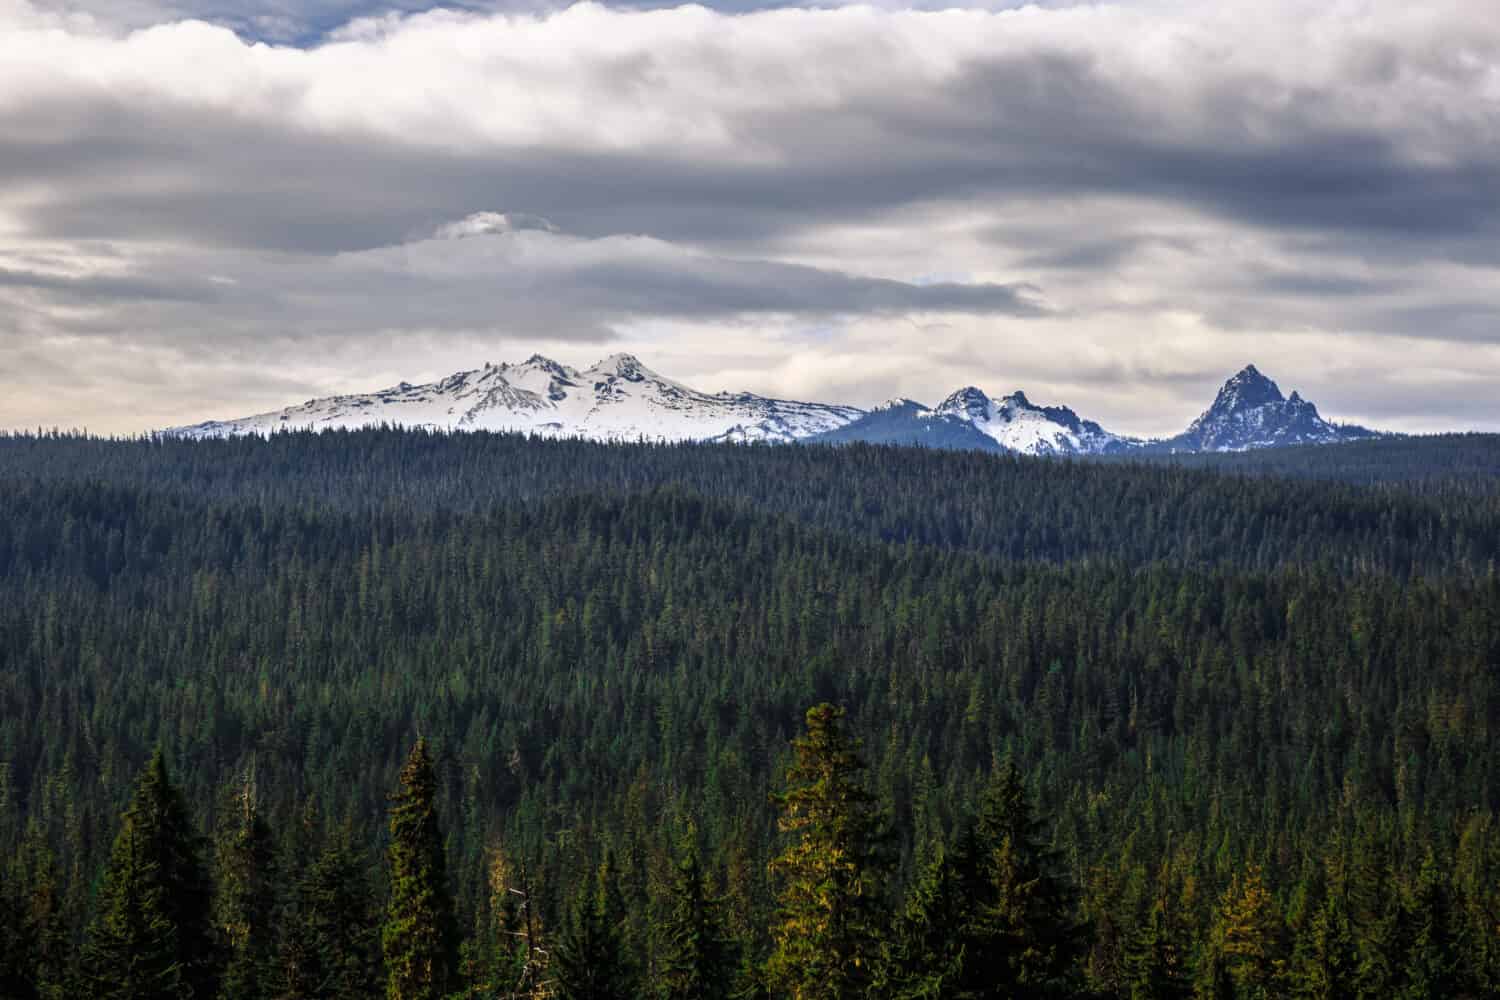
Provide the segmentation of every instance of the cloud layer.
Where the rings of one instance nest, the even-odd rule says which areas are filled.
[[[609,341],[690,382],[866,403],[895,393],[932,398],[965,381],[1067,403],[1126,432],[1170,432],[1201,408],[1218,380],[1251,359],[1337,416],[1408,430],[1500,425],[1500,29],[1466,3],[1145,3],[1004,10],[607,8],[362,13],[334,2],[280,7],[281,35],[207,7],[112,7],[114,18],[0,0],[0,367],[11,376],[0,427],[60,424],[124,431],[239,412],[549,349],[585,363]]]

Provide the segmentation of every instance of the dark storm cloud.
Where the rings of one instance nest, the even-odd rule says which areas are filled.
[[[81,276],[51,274],[0,267],[0,290],[9,289],[47,293],[59,301],[71,304],[84,304],[127,301],[168,301],[206,303],[217,301],[220,297],[213,288],[199,285],[191,279],[177,278],[165,280],[144,276],[85,275]]]
[[[1211,128],[1161,122],[1148,94],[1123,90],[1083,56],[1028,54],[995,56],[918,95],[857,95],[842,105],[727,114],[726,128],[776,154],[768,165],[669,150],[529,148],[450,150],[341,129],[322,131],[170,103],[143,105],[109,94],[52,98],[0,114],[0,183],[40,182],[54,190],[18,213],[36,235],[60,238],[188,238],[218,245],[330,252],[396,243],[416,230],[493,206],[513,207],[554,219],[568,231],[591,235],[641,231],[669,239],[729,244],[774,239],[812,226],[866,219],[913,204],[1116,196],[1193,209],[1257,228],[1352,240],[1379,239],[1389,253],[1450,256],[1500,265],[1500,152],[1477,136],[1441,162],[1421,162],[1407,137],[1320,123],[1306,108],[1263,108],[1248,96],[1215,95]],[[1073,256],[1035,257],[1036,266],[1109,267],[1131,243],[1108,238],[1075,246]]]
[[[76,278],[0,269],[0,291],[13,286],[47,296],[58,306],[109,300],[116,307],[107,313],[58,314],[52,327],[71,336],[109,337],[123,330],[145,330],[196,350],[214,351],[229,337],[253,339],[268,329],[287,341],[360,335],[374,329],[471,330],[491,328],[563,339],[606,340],[618,324],[640,318],[711,320],[754,314],[825,316],[955,311],[990,315],[1037,316],[1045,314],[1038,289],[1023,285],[935,283],[914,284],[769,261],[725,258],[687,251],[662,241],[637,238],[582,239],[533,228],[504,234],[431,240],[343,255],[326,264],[299,254],[271,254],[249,259],[223,252],[191,256],[155,255],[130,262],[142,273]],[[215,335],[203,338],[208,316]]]

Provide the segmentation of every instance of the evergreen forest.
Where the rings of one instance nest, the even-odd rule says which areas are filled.
[[[374,429],[209,441],[42,433],[0,436],[0,998],[300,1000],[304,998],[652,1000],[1481,998],[1500,993],[1500,438],[1391,439],[1215,459],[1067,461],[879,446],[630,445]]]

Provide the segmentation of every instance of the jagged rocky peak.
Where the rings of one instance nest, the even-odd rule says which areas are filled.
[[[1375,436],[1374,432],[1356,426],[1332,424],[1321,417],[1315,405],[1295,391],[1285,398],[1276,383],[1264,375],[1252,363],[1224,383],[1211,406],[1181,435],[1164,443],[1174,450],[1233,451],[1298,444],[1329,443]]]
[[[982,418],[987,416],[993,404],[985,392],[974,386],[967,386],[950,394],[935,410],[940,413],[950,413],[973,418]]]
[[[1260,372],[1254,364],[1248,364],[1223,384],[1210,411],[1234,412],[1261,406],[1270,403],[1285,401],[1283,395],[1275,382]]]
[[[552,359],[538,353],[534,353],[522,364],[514,367],[523,367],[540,369],[556,375],[561,376],[569,374],[569,369]],[[513,367],[508,365],[501,365],[502,369]]]

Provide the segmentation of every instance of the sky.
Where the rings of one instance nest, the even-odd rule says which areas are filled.
[[[1500,21],[1493,0],[1125,0],[1104,4],[799,6],[736,0],[707,7],[530,2],[377,5],[353,0],[0,0],[0,428],[65,427],[118,435],[250,413],[541,354],[581,367],[620,350],[691,386],[868,406],[899,395],[933,403],[965,384],[1067,406],[1121,434],[1175,434],[1209,404],[1219,383],[1248,362],[1317,403],[1324,416],[1397,431],[1500,430]]]

